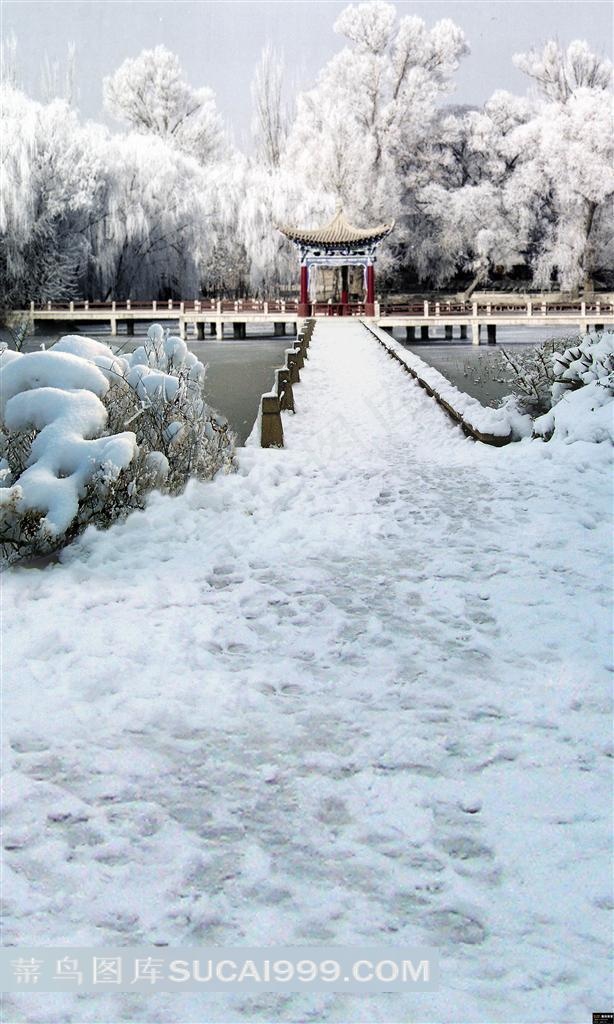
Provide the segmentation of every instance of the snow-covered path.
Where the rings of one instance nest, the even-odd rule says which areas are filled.
[[[205,945],[434,945],[441,950],[441,991],[433,995],[321,996],[23,996],[7,1003],[7,1021],[315,1021],[584,1022],[592,1010],[608,1009],[610,739],[608,693],[609,491],[605,445],[521,443],[497,451],[467,440],[357,323],[318,324],[296,397],[297,416],[285,418],[286,450],[242,449],[240,474],[189,488],[181,499],[155,498],[148,510],[103,534],[89,533],[56,567],[11,571],[4,578],[5,763],[14,763],[5,801],[7,924],[4,943],[103,946],[158,943]]]

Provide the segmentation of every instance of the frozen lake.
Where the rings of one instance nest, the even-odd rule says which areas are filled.
[[[208,401],[214,408],[227,417],[241,445],[250,432],[256,417],[261,394],[272,387],[274,369],[284,363],[284,350],[293,344],[293,334],[274,338],[272,324],[265,335],[260,326],[247,324],[247,339],[239,340],[228,337],[221,341],[211,338],[201,341],[190,338],[187,346],[208,366],[206,386]],[[440,371],[455,385],[486,404],[494,405],[511,391],[504,373],[493,358],[503,347],[535,345],[554,337],[571,338],[577,337],[572,328],[540,327],[498,328],[498,344],[474,346],[464,341],[445,341],[436,338],[428,342],[413,342],[407,347]],[[115,347],[130,350],[142,343],[148,324],[136,324],[134,338],[123,335],[111,336],[106,325],[83,324],[80,333],[107,341]],[[44,342],[48,347],[65,334],[76,330],[72,327],[58,330],[38,329],[27,347],[32,350]],[[395,330],[395,337],[405,344],[405,330]],[[0,331],[0,338],[10,340],[6,331]]]

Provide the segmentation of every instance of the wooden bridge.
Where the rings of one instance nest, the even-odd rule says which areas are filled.
[[[372,317],[365,316],[365,303],[310,303],[308,317],[353,316],[368,320],[385,330],[405,327],[407,340],[429,340],[435,330],[443,331],[444,338],[451,341],[455,335],[479,343],[484,339],[493,344],[497,339],[497,327],[567,326],[581,332],[614,324],[614,303],[597,299],[589,301],[547,301],[503,293],[494,301],[479,300],[468,302],[450,300],[411,302],[374,302]],[[121,329],[128,335],[134,334],[134,323],[166,320],[177,325],[180,336],[204,339],[207,332],[221,340],[230,330],[236,338],[245,338],[247,324],[273,325],[275,335],[294,333],[305,318],[296,301],[272,300],[213,300],[96,302],[77,300],[64,303],[29,304],[29,308],[14,313],[42,323],[65,322],[83,325],[91,323],[108,323],[112,335],[117,335]]]

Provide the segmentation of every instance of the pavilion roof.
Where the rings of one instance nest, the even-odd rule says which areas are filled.
[[[290,226],[279,226],[279,230],[292,241],[299,245],[310,246],[320,246],[328,248],[366,245],[376,243],[388,235],[394,227],[394,221],[380,224],[370,228],[360,227],[355,226],[348,222],[342,210],[339,209],[329,223],[319,228],[311,229],[306,229]]]

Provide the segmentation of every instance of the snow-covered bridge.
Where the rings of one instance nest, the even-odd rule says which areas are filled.
[[[4,686],[9,702],[2,730],[10,773],[4,801],[6,864],[5,944],[109,946],[146,944],[437,946],[441,953],[442,991],[426,995],[180,995],[21,995],[7,999],[6,1016],[22,1020],[434,1020],[449,1022],[584,1020],[608,995],[610,742],[608,705],[609,498],[606,445],[521,443],[496,450],[470,441],[356,321],[319,322],[295,397],[296,415],[284,415],[285,450],[241,449],[239,473],[192,486],[180,498],[156,497],[145,511],[102,533],[86,533],[55,567],[12,571],[4,577]]]

